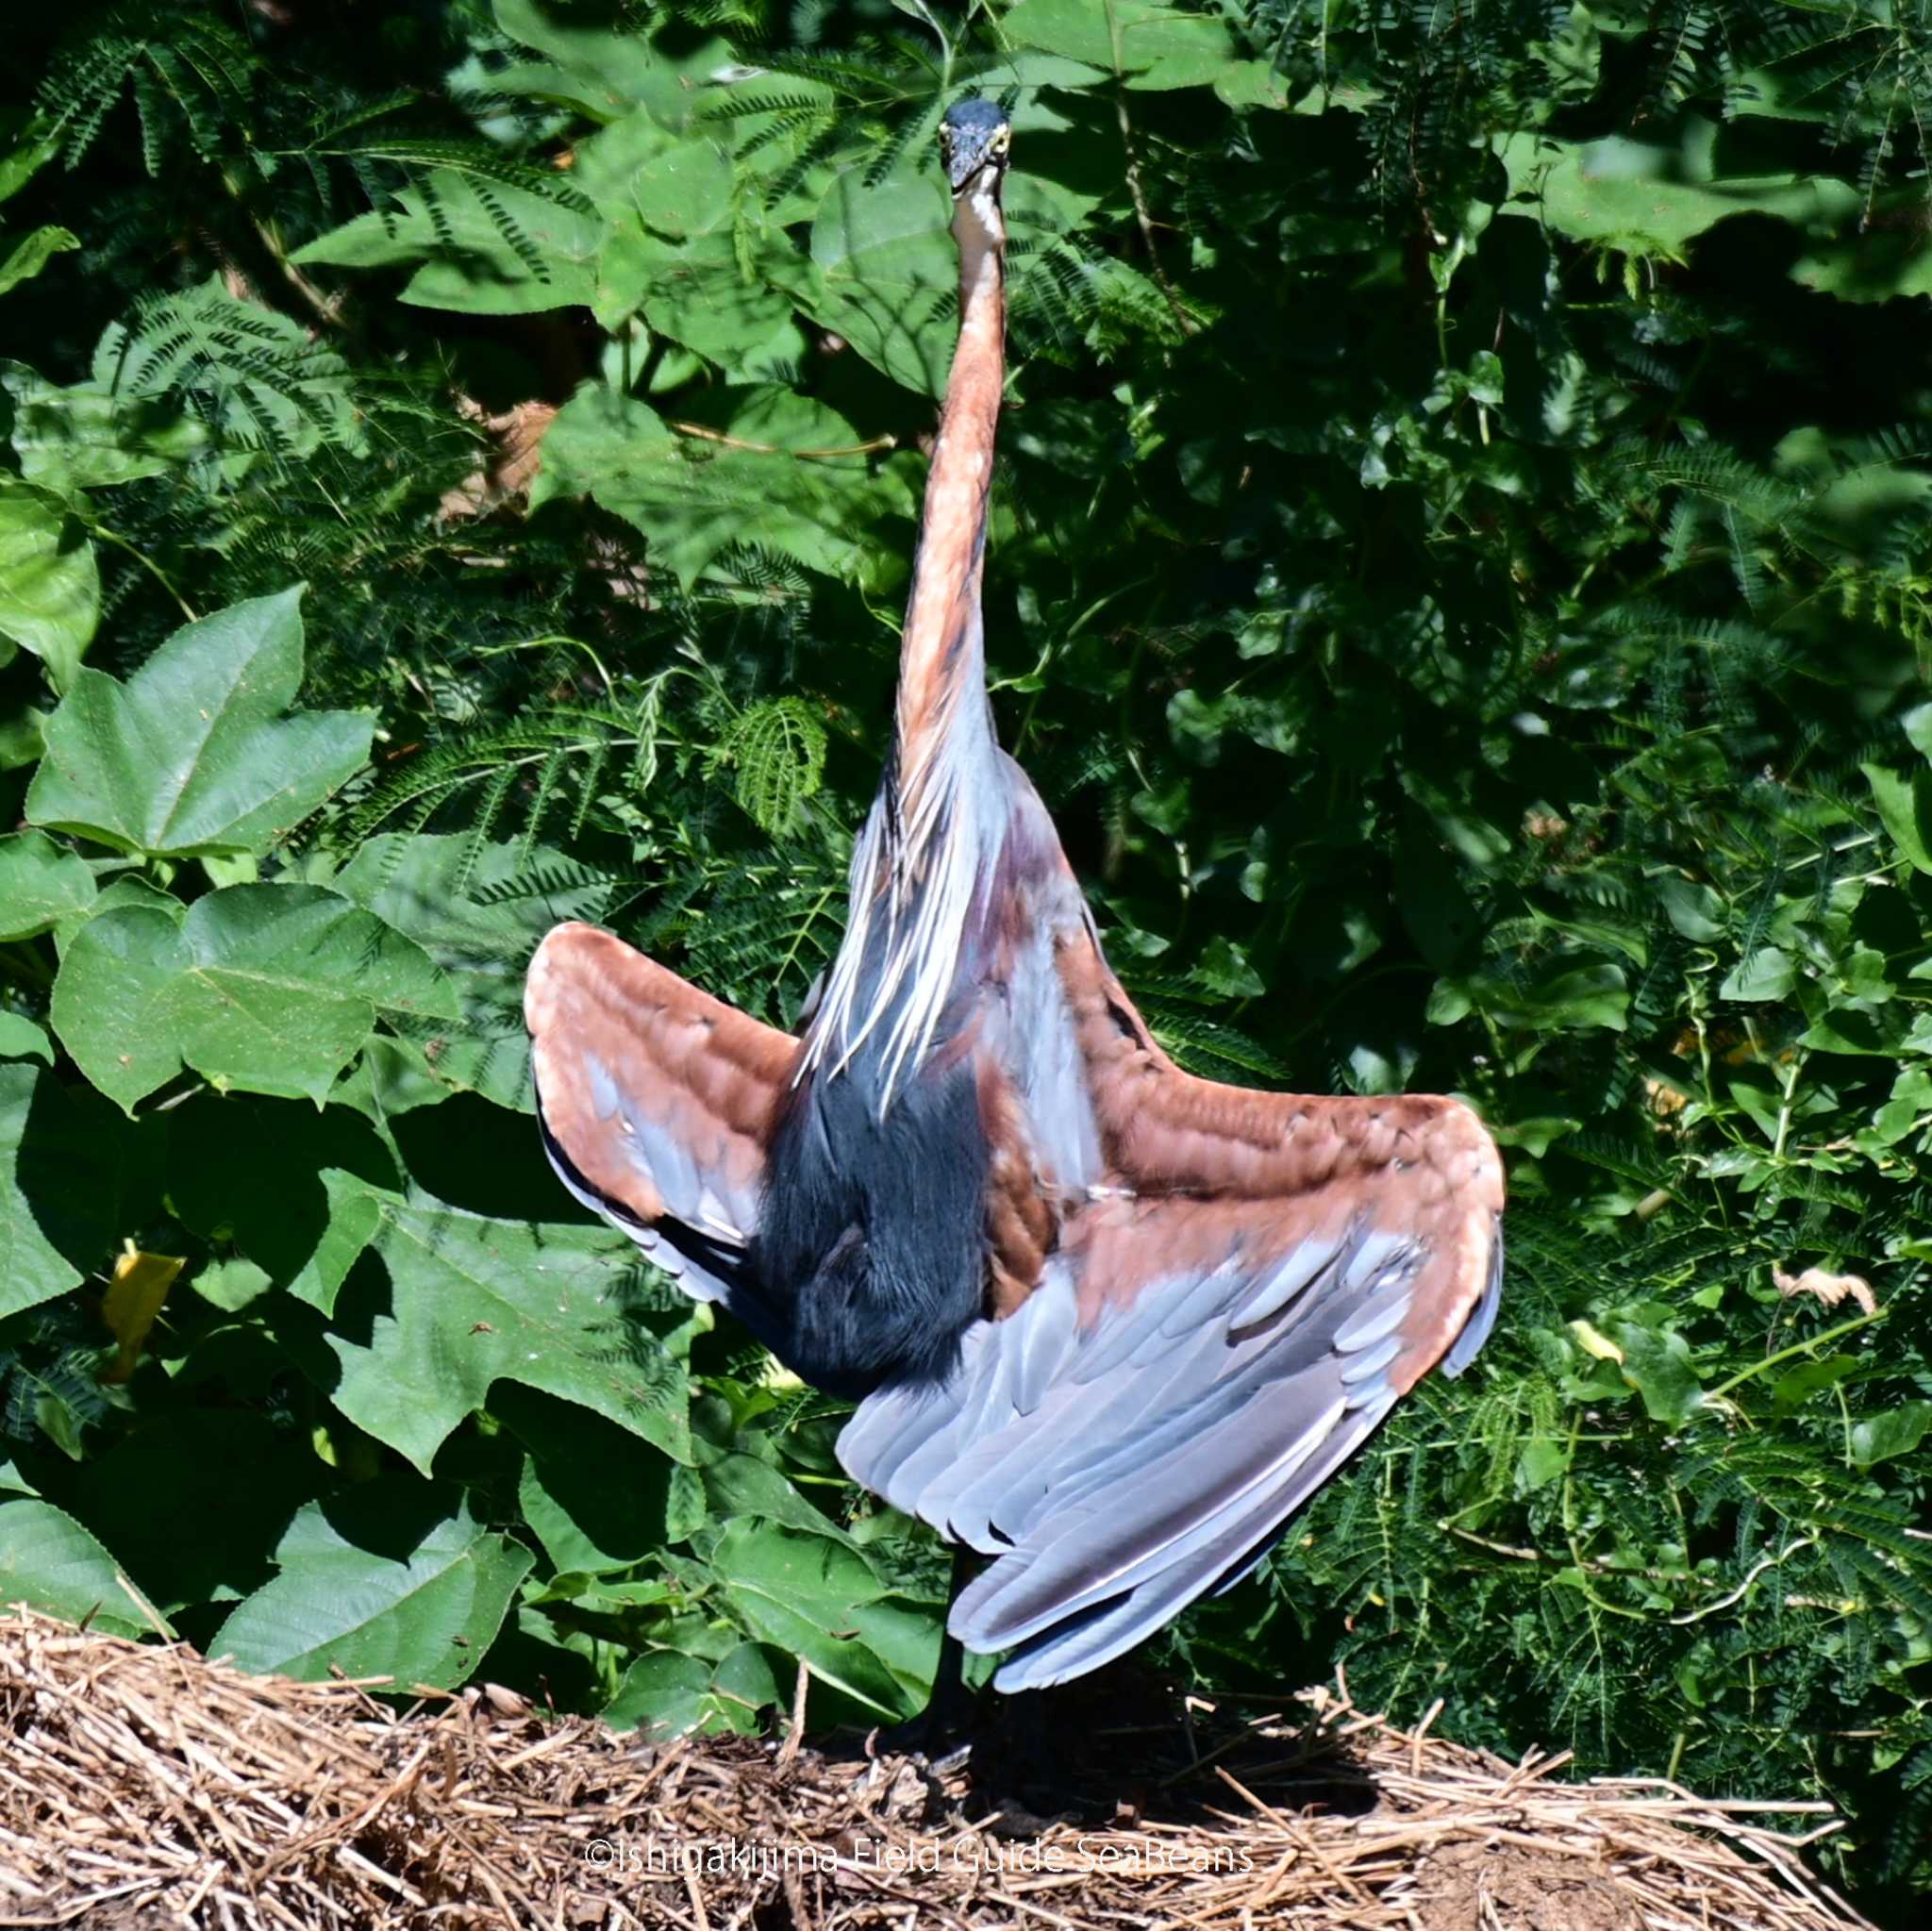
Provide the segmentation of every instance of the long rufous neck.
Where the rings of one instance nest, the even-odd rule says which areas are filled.
[[[960,326],[926,488],[913,589],[903,634],[895,757],[902,821],[924,815],[916,810],[943,748],[974,732],[991,739],[991,718],[985,696],[980,596],[987,508],[1004,374],[1005,230],[995,177],[986,175],[957,200],[952,226],[960,257]]]

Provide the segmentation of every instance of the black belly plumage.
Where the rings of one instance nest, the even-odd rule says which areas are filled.
[[[985,1312],[984,1201],[989,1155],[971,1070],[964,1064],[924,1069],[899,1087],[882,1122],[869,1056],[863,1049],[851,1064],[836,1073],[808,1074],[791,1096],[772,1139],[760,1225],[748,1256],[750,1283],[771,1325],[769,1344],[805,1381],[856,1399],[885,1384],[937,1383],[954,1367],[965,1328]]]

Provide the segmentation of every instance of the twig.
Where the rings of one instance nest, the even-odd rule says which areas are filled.
[[[1197,325],[1185,310],[1162,263],[1155,236],[1155,225],[1142,185],[1133,126],[1127,105],[1120,23],[1113,0],[1105,0],[1116,81],[1116,114],[1124,158],[1124,175],[1154,279],[1184,337],[1197,333]]]
[[[795,1759],[803,1740],[809,1674],[806,1661],[801,1657],[796,1673],[789,1732],[774,1760],[774,1766],[781,1771],[789,1768]]]
[[[848,458],[895,448],[898,442],[896,436],[887,433],[857,444],[820,448],[796,449],[739,438],[700,424],[673,420],[668,425],[677,433],[748,453],[790,456],[800,459],[827,460]]]

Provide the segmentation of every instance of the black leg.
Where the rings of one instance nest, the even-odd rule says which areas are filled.
[[[975,1746],[972,1761],[975,1784],[990,1811],[985,1826],[996,1837],[1035,1838],[1056,1822],[1073,1821],[1077,1813],[1066,1806],[1072,1767],[1066,1757],[1064,1723],[1067,1714],[1063,1693],[1041,1690],[1014,1692],[1005,1699],[996,1726]]]
[[[969,1741],[978,1727],[978,1700],[966,1687],[963,1676],[964,1647],[946,1630],[942,1640],[931,1694],[924,1709],[916,1718],[876,1733],[880,1749],[913,1754],[936,1764],[956,1755]],[[954,1545],[947,1613],[977,1566],[972,1553],[961,1545]]]

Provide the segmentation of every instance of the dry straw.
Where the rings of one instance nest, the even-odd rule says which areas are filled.
[[[0,1622],[0,1926],[84,1926],[86,1931],[390,1931],[405,1925],[570,1931],[991,1927],[1314,1927],[1368,1931],[1839,1931],[1863,1923],[1805,1867],[1800,1848],[1835,1828],[1824,1805],[1717,1803],[1656,1781],[1562,1783],[1562,1756],[1508,1762],[1427,1735],[1433,1711],[1410,1733],[1317,1691],[1294,1718],[1237,1723],[1194,1701],[1192,1727],[1109,1739],[1082,1756],[1124,1766],[1103,1822],[1058,1822],[1026,1838],[1002,1836],[914,1763],[738,1740],[643,1746],[581,1720],[543,1717],[508,1692],[475,1690],[398,1711],[357,1683],[303,1684],[247,1676],[179,1646],[136,1644],[15,1609]]]

